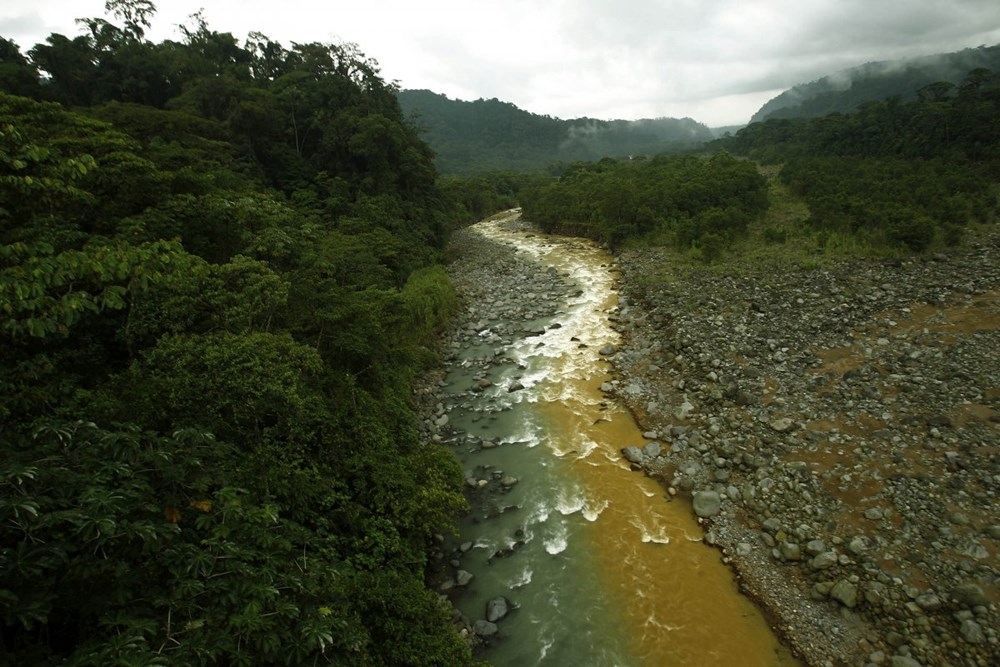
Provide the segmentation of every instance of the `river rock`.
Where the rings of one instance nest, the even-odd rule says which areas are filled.
[[[609,344],[606,344],[599,349],[599,354],[603,356],[609,356],[613,355],[617,352],[617,348],[613,345]]]
[[[466,586],[473,580],[474,576],[473,574],[467,571],[463,570],[458,570],[455,578],[457,586]]]
[[[785,541],[778,544],[778,548],[779,552],[784,560],[791,561],[797,561],[801,559],[801,553],[800,546],[795,543]]]
[[[486,617],[487,621],[494,623],[501,620],[507,616],[510,607],[508,599],[503,596],[498,596],[488,601],[486,608]]]
[[[489,637],[497,634],[499,628],[495,623],[484,620],[477,620],[473,626],[473,632],[480,637]]]
[[[839,580],[830,591],[830,596],[845,606],[852,609],[858,604],[858,593],[855,585],[846,580]]]
[[[774,420],[770,422],[770,427],[775,431],[782,433],[789,431],[792,428],[793,424],[792,420],[787,418],[780,418]]]
[[[643,451],[636,446],[627,446],[621,450],[623,456],[631,463],[641,464],[644,458]]]
[[[836,551],[830,550],[819,554],[812,559],[809,563],[810,568],[817,570],[823,570],[835,565],[838,561],[838,555]]]
[[[805,548],[806,552],[811,556],[817,556],[825,551],[826,551],[826,545],[822,540],[814,539],[806,543]]]
[[[980,644],[986,641],[986,637],[980,624],[971,619],[966,619],[961,623],[960,632],[963,638],[968,642],[972,644]]]
[[[642,447],[642,454],[646,457],[651,458],[655,458],[660,455],[662,450],[661,445],[657,442],[651,442]]]
[[[718,492],[709,490],[711,491],[700,491],[695,493],[693,497],[693,508],[696,515],[703,518],[713,517],[721,511],[721,498]]]
[[[964,607],[971,608],[982,605],[986,605],[988,602],[983,589],[974,583],[965,583],[957,586],[952,590],[951,597]]]
[[[899,655],[893,655],[891,658],[889,663],[890,667],[922,667],[921,663],[911,657]]]

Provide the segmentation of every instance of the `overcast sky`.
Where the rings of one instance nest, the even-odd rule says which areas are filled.
[[[354,42],[380,63],[383,77],[405,88],[426,88],[458,99],[499,98],[532,112],[566,118],[691,117],[713,126],[745,123],[764,102],[792,85],[865,62],[950,51],[1000,43],[1000,0],[511,0],[484,2],[473,0],[158,0],[152,40],[180,39],[177,24],[191,24],[188,17],[202,7],[210,28],[242,38],[255,29],[288,46],[293,42]],[[104,0],[1,0],[0,35],[18,42],[23,52],[55,31],[72,37],[80,33],[75,17],[104,17]]]

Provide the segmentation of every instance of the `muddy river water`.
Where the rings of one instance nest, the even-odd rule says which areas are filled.
[[[484,658],[497,666],[552,665],[650,666],[711,665],[769,666],[798,664],[780,644],[757,608],[740,593],[718,551],[702,543],[702,532],[686,500],[671,500],[659,483],[629,469],[619,450],[626,445],[643,445],[645,441],[628,411],[602,394],[599,386],[609,379],[609,365],[600,348],[620,343],[607,318],[617,301],[610,255],[586,241],[518,232],[499,219],[478,224],[474,232],[513,246],[544,265],[555,267],[574,287],[557,318],[539,321],[535,335],[525,333],[502,352],[513,362],[491,369],[492,386],[464,401],[449,414],[455,431],[500,444],[489,448],[469,447],[456,450],[465,470],[516,476],[518,482],[464,519],[460,538],[474,545],[462,558],[462,567],[475,577],[453,600],[470,620],[482,619],[489,599],[505,595],[516,608],[499,625]],[[452,367],[445,390],[458,395],[470,386],[478,367],[471,363]],[[470,349],[462,353],[471,361],[483,350]],[[523,390],[508,391],[514,382],[521,382]]]

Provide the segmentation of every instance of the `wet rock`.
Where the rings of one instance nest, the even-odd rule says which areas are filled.
[[[613,345],[609,344],[606,344],[599,349],[599,354],[603,356],[609,356],[613,355],[617,352],[617,348]]]
[[[510,608],[509,600],[503,596],[498,596],[488,601],[486,608],[486,620],[492,623],[500,621],[508,615]]]
[[[644,461],[644,456],[643,451],[636,446],[628,446],[620,450],[625,459],[631,463],[640,464]]]
[[[694,494],[693,499],[693,508],[696,515],[703,518],[713,517],[721,511],[721,499],[720,494],[714,491],[699,491]]]
[[[477,636],[484,637],[490,637],[495,635],[498,633],[499,629],[495,623],[484,620],[477,620],[473,626],[473,631]]]
[[[463,570],[458,570],[457,574],[456,572],[455,582],[457,586],[462,587],[466,586],[473,580],[474,576],[473,574],[467,571]]]
[[[525,386],[519,381],[515,381],[515,382],[511,384],[508,388],[508,393],[512,393],[518,391],[524,390]]]
[[[661,445],[657,442],[650,442],[645,445],[641,450],[643,455],[651,459],[655,458],[660,455],[662,450]]]

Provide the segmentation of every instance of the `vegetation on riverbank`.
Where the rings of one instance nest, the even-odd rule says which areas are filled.
[[[611,244],[671,246],[683,258],[713,262],[727,256],[735,258],[760,257],[811,262],[844,255],[886,257],[933,250],[959,243],[968,226],[996,222],[1000,168],[1000,77],[982,69],[972,71],[958,88],[947,84],[926,87],[916,102],[874,102],[849,115],[834,114],[818,119],[774,120],[751,125],[731,137],[712,142],[710,157],[683,156],[647,158],[571,165],[560,177],[521,192],[525,215],[546,228],[584,235]]]
[[[469,649],[450,624],[450,611],[423,584],[428,545],[464,506],[461,471],[451,454],[418,438],[410,380],[431,357],[429,344],[455,304],[454,292],[438,261],[458,206],[437,187],[430,151],[407,122],[374,63],[351,45],[295,44],[290,50],[258,33],[241,45],[232,35],[212,30],[196,15],[182,42],[151,43],[143,38],[154,8],[150,2],[110,2],[118,23],[87,18],[89,33],[72,39],[55,34],[23,55],[11,41],[0,43],[0,310],[4,353],[0,362],[0,662],[22,665],[186,664],[229,665],[324,663],[367,665],[469,664]]]

